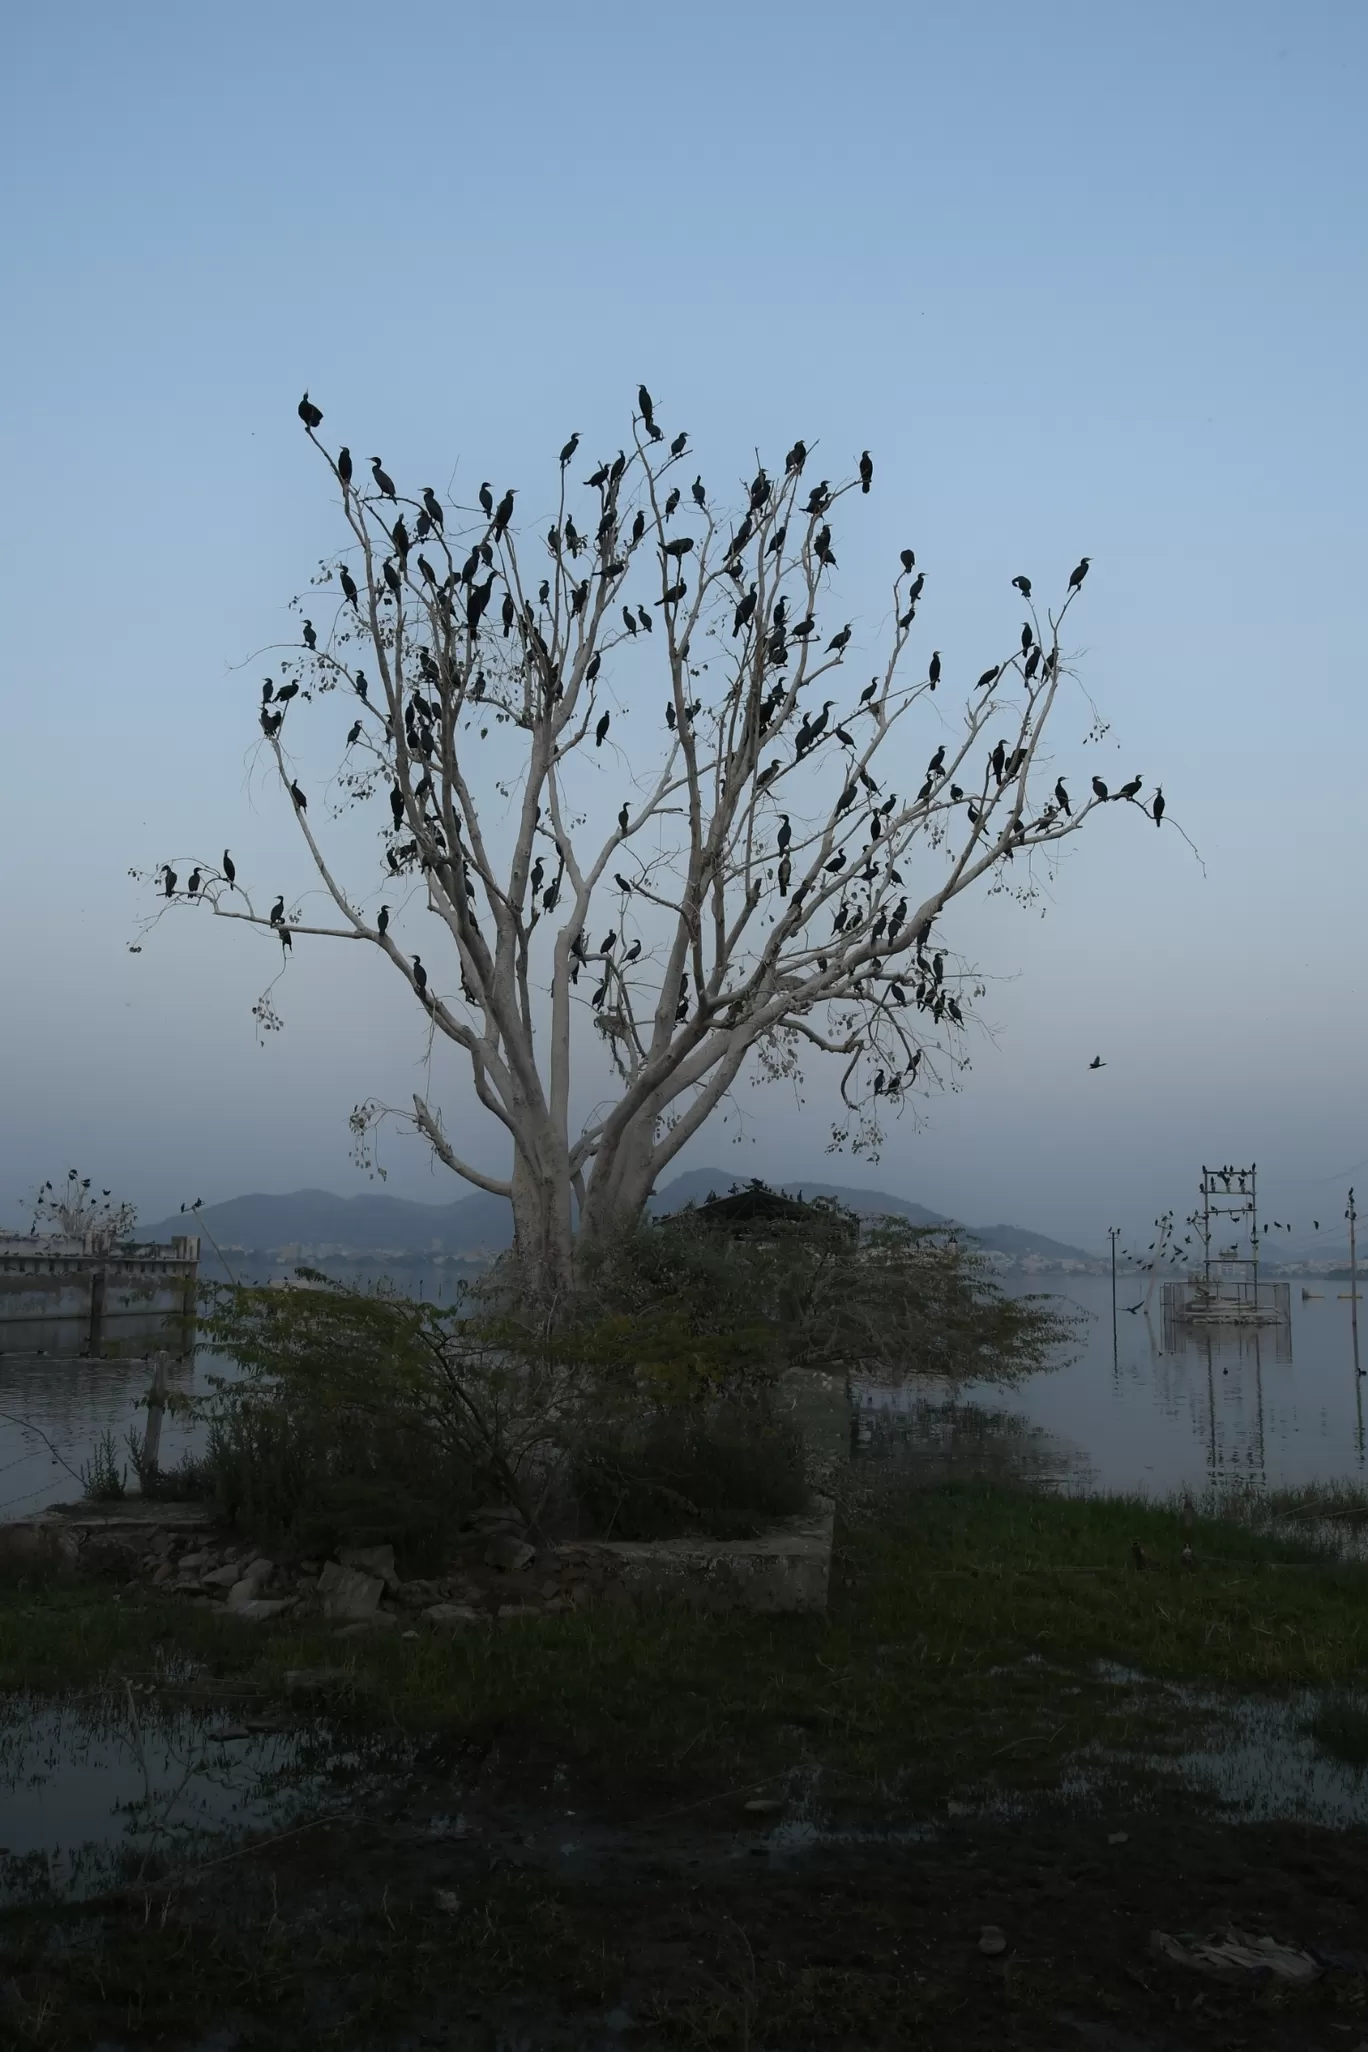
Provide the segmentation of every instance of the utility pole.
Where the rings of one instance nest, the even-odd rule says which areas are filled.
[[[1114,1367],[1116,1363],[1118,1349],[1117,1324],[1116,1251],[1119,1228],[1114,1226],[1108,1229],[1110,1244],[1111,1302],[1112,1314]]]
[[[1357,1378],[1362,1372],[1360,1368],[1357,1305],[1358,1301],[1356,1251],[1356,1209],[1353,1187],[1348,1191],[1348,1204],[1346,1214],[1349,1225],[1350,1270],[1351,1290],[1351,1325],[1354,1365]]]

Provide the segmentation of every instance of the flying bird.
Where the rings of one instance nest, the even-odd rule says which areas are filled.
[[[1099,1055],[1094,1057],[1088,1066],[1092,1070],[1098,1070],[1107,1065]]]

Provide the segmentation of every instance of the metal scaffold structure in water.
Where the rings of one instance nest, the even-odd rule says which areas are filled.
[[[1202,1264],[1184,1278],[1163,1283],[1163,1312],[1166,1325],[1194,1327],[1291,1326],[1290,1286],[1285,1282],[1261,1280],[1259,1273],[1259,1234],[1256,1166],[1203,1168],[1200,1185],[1201,1207],[1194,1220],[1202,1241]]]

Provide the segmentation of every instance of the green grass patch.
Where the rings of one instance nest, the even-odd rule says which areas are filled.
[[[1238,1524],[1199,1520],[1191,1535],[1197,1567],[1183,1571],[1181,1519],[1162,1505],[1107,1498],[1063,1498],[995,1485],[959,1483],[889,1501],[876,1516],[838,1527],[831,1605],[825,1618],[704,1617],[669,1608],[636,1614],[606,1608],[448,1635],[338,1642],[327,1624],[259,1626],[86,1582],[0,1590],[0,1688],[56,1694],[98,1686],[112,1675],[169,1676],[198,1661],[201,1687],[279,1693],[286,1669],[345,1662],[357,1680],[348,1715],[420,1738],[500,1737],[606,1765],[614,1773],[762,1775],[802,1758],[878,1779],[896,1772],[949,1785],[986,1772],[1019,1782],[1047,1774],[1079,1743],[1113,1729],[1116,1692],[1097,1677],[1097,1662],[1111,1662],[1153,1678],[1249,1691],[1347,1687],[1359,1681],[1368,1649],[1368,1569]]]

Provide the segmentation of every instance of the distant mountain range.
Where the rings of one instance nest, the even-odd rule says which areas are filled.
[[[344,1198],[323,1190],[308,1189],[279,1195],[249,1194],[139,1228],[139,1237],[163,1242],[181,1233],[199,1231],[204,1239],[205,1267],[214,1266],[211,1241],[228,1253],[251,1253],[280,1261],[397,1258],[410,1262],[424,1255],[482,1261],[507,1248],[513,1233],[508,1202],[478,1191],[446,1204],[429,1204],[368,1192]],[[881,1190],[815,1181],[782,1185],[787,1194],[834,1198],[862,1216],[891,1215],[924,1225],[947,1225],[952,1221],[914,1202]],[[1016,1261],[1027,1257],[1050,1263],[1098,1260],[1078,1248],[1014,1225],[963,1228],[985,1249]],[[660,1215],[729,1191],[736,1180],[731,1174],[707,1168],[681,1174],[652,1197],[649,1209]]]

